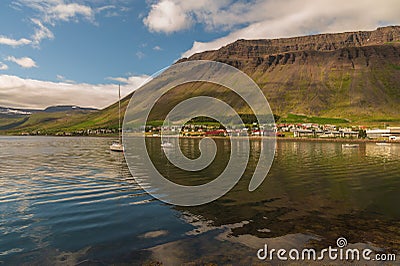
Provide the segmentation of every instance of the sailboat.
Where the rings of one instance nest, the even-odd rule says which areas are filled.
[[[118,130],[119,136],[118,141],[114,141],[110,146],[110,150],[116,152],[124,152],[124,147],[122,143],[121,126],[121,99],[120,84],[119,86],[119,93],[118,108],[119,106],[118,112],[119,122],[118,126]]]
[[[358,144],[342,144],[342,148],[357,148],[361,145]]]
[[[171,148],[175,146],[169,141],[169,136],[166,141],[165,139],[161,144],[161,147],[164,148]],[[169,120],[167,120],[168,124],[167,122],[168,130],[170,130],[170,125]]]

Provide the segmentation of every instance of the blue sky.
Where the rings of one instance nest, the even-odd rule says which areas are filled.
[[[145,1],[133,0],[80,0],[76,1],[62,0],[0,0],[0,106],[39,108],[57,104],[72,104],[102,108],[115,101],[117,83],[121,83],[124,95],[133,90],[151,75],[182,57],[206,50],[215,49],[241,38],[252,39],[286,37],[315,33],[357,30],[372,30],[379,26],[399,24],[400,1],[395,0],[369,1],[284,0],[255,0],[251,1],[229,0],[149,0]]]
[[[106,77],[127,77],[131,75],[150,75],[180,58],[183,52],[191,48],[194,37],[207,41],[220,36],[210,32],[206,33],[202,30],[190,30],[168,34],[157,32],[150,32],[143,22],[143,17],[151,7],[143,1],[99,1],[99,4],[87,3],[92,9],[108,7],[106,9],[95,14],[93,19],[77,14],[68,21],[54,19],[54,25],[49,24],[45,25],[52,33],[54,37],[50,38],[43,38],[38,45],[23,45],[16,47],[2,45],[0,52],[1,61],[10,67],[1,74],[14,74],[19,76],[52,81],[58,81],[57,76],[63,76],[78,82],[98,83],[111,82]],[[0,17],[2,21],[0,25],[0,35],[18,40],[22,38],[30,39],[37,27],[30,19],[35,18],[39,19],[42,14],[29,7],[14,5],[19,1],[3,0],[0,4]],[[22,68],[16,64],[7,63],[5,59],[10,55],[18,58],[28,56],[36,62],[37,67],[27,68]]]

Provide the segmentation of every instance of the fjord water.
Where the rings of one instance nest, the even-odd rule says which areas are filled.
[[[110,138],[0,137],[0,264],[34,264],[41,265],[90,263],[96,265],[116,263],[144,264],[154,262],[163,262],[166,266],[189,262],[201,264],[206,263],[230,263],[242,265],[257,262],[256,252],[266,242],[277,248],[284,246],[324,248],[335,244],[337,237],[346,237],[349,243],[365,243],[387,250],[396,251],[400,250],[400,207],[400,145],[378,146],[373,143],[364,143],[358,148],[344,149],[340,143],[278,141],[274,162],[265,182],[254,192],[248,192],[248,184],[261,149],[259,140],[251,140],[251,157],[243,178],[227,195],[211,203],[195,207],[177,207],[155,200],[138,186],[127,167],[122,154],[109,152]],[[204,183],[220,174],[228,162],[230,145],[228,140],[216,139],[218,153],[211,166],[199,173],[188,173],[175,168],[168,161],[160,146],[160,139],[153,138],[148,140],[148,151],[159,171],[178,183],[189,185]],[[184,154],[193,158],[199,155],[198,139],[183,139],[180,143]],[[137,165],[131,169],[136,178],[146,178],[146,170]]]

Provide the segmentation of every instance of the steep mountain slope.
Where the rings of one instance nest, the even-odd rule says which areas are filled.
[[[356,32],[333,34],[323,34],[310,36],[271,40],[239,40],[218,50],[200,53],[180,61],[191,60],[213,60],[229,64],[243,71],[255,80],[261,88],[269,101],[273,111],[281,116],[290,113],[301,113],[309,115],[349,118],[353,120],[377,120],[392,117],[399,118],[400,94],[400,26],[380,28],[370,32]]]

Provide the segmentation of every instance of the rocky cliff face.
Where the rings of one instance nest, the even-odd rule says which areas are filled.
[[[235,58],[239,59],[250,58],[270,58],[270,55],[279,55],[292,54],[301,51],[317,51],[321,52],[336,51],[342,49],[354,47],[374,46],[387,44],[393,42],[400,42],[400,26],[381,27],[374,31],[369,31],[351,32],[331,34],[321,34],[317,35],[288,38],[265,40],[239,40],[218,50],[205,52],[193,55],[189,60],[206,59],[224,59]]]
[[[400,118],[400,26],[379,28],[374,31],[367,31],[327,34],[290,38],[267,40],[239,40],[218,50],[196,54],[185,60],[213,60],[229,64],[245,72],[257,82],[267,97],[274,112],[280,115],[284,115],[288,113],[300,113],[311,115],[343,117],[352,119],[377,120],[389,117]]]

